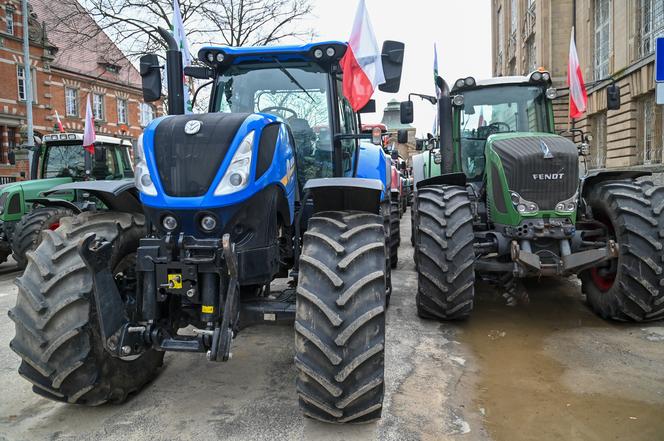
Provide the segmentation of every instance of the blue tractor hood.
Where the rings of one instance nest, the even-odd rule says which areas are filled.
[[[266,114],[228,113],[209,113],[205,114],[166,116],[153,121],[144,132],[142,145],[145,160],[156,194],[142,191],[140,195],[142,203],[150,207],[174,210],[196,210],[217,208],[234,205],[246,200],[267,187],[273,185],[280,187],[286,195],[295,192],[295,163],[286,125],[279,117]],[[244,140],[251,143],[250,171],[244,180],[247,184],[230,193],[219,194],[218,188]]]

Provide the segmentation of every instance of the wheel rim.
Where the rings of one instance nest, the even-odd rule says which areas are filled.
[[[598,289],[602,292],[606,292],[611,289],[615,281],[615,272],[610,272],[604,275],[601,274],[602,269],[598,268],[591,268],[591,277],[593,282]]]

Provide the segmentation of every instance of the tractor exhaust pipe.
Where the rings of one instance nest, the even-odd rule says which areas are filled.
[[[436,82],[440,91],[440,95],[438,99],[438,106],[440,130],[441,172],[443,174],[453,173],[454,167],[454,158],[453,139],[452,132],[453,128],[452,113],[452,104],[449,87],[445,80],[441,77],[437,77]]]
[[[159,26],[158,32],[167,44],[168,48],[166,55],[167,67],[166,67],[168,87],[168,111],[169,115],[180,115],[185,113],[184,100],[183,66],[182,57],[178,44],[170,32]]]

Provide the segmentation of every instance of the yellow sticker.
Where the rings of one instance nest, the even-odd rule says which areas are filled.
[[[183,286],[182,281],[182,275],[180,274],[168,274],[168,282],[172,290],[173,289],[182,289]]]
[[[202,313],[210,314],[214,313],[214,306],[204,305],[202,305]]]

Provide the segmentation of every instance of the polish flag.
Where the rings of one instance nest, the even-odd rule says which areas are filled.
[[[341,66],[344,72],[343,81],[343,92],[355,111],[362,109],[369,101],[378,85],[385,83],[381,54],[366,7],[365,0],[360,0],[357,11],[347,50],[341,61]]]
[[[574,36],[575,31],[572,27],[570,46],[568,72],[568,82],[570,93],[570,101],[569,105],[570,117],[572,119],[581,117],[586,110],[588,98],[586,88],[583,77],[581,68],[579,62]]]
[[[94,125],[94,119],[91,107],[90,98],[89,93],[87,97],[86,111],[85,124],[83,140],[83,145],[86,151],[94,155],[94,145],[96,141],[96,135]]]
[[[55,112],[56,123],[58,130],[60,133],[64,133],[65,131],[63,125],[61,121],[58,113],[56,109]]]

